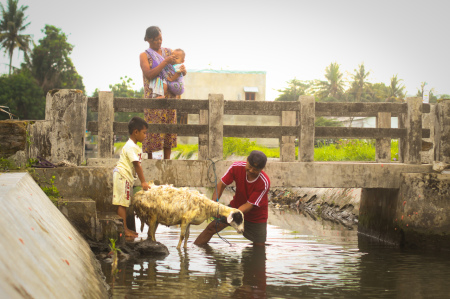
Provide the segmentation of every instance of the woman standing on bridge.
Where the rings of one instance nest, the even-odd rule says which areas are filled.
[[[149,43],[149,49],[140,54],[140,65],[143,73],[144,85],[144,98],[155,98],[165,94],[162,89],[161,72],[166,65],[174,62],[171,49],[161,47],[162,41],[162,37],[161,30],[156,26],[152,26],[147,28],[144,40]],[[143,152],[148,154],[149,159],[153,159],[152,152],[163,149],[164,155],[164,159],[170,159],[171,149],[177,146],[177,134],[170,134],[148,133],[142,147]],[[176,109],[144,109],[145,120],[150,124],[173,124],[177,123],[176,118]],[[164,98],[175,98],[175,96],[169,91]],[[186,70],[183,64],[180,69],[182,74],[186,76]]]

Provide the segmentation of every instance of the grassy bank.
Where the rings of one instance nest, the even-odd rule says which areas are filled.
[[[314,150],[314,161],[375,161],[375,140],[340,140],[332,144],[319,143]],[[247,156],[252,150],[259,150],[265,153],[268,158],[280,158],[280,148],[268,148],[263,146],[257,145],[255,141],[251,141],[247,138],[236,138],[228,137],[223,139],[223,155],[225,159],[232,155],[239,156]],[[198,153],[198,144],[190,144],[188,145],[179,145],[173,149],[175,159],[190,159],[194,154]],[[398,161],[398,140],[392,140],[391,145],[391,156],[392,161]],[[114,143],[115,149],[120,149],[126,142]],[[298,153],[298,148],[296,148],[296,157]],[[139,147],[142,144],[138,143]]]
[[[326,144],[320,143],[314,150],[314,161],[375,161],[375,140],[340,140],[333,144]],[[246,138],[224,138],[223,153],[224,159],[232,155],[241,156],[246,156],[253,150],[259,150],[265,153],[268,158],[280,158],[280,152],[279,148],[269,148],[258,145],[254,142]],[[178,147],[172,150],[179,153],[174,157],[177,159],[189,159],[194,153],[198,152],[198,145],[179,145]],[[391,153],[392,161],[398,160],[398,140],[392,140],[391,145]],[[296,157],[298,153],[298,148],[296,148]]]

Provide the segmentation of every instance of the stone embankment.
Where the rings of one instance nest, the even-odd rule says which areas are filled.
[[[359,212],[359,204],[361,189],[356,188],[274,188],[269,191],[269,205],[273,208],[279,209],[288,208],[307,213],[314,219],[320,218],[341,224],[352,230],[358,222]]]

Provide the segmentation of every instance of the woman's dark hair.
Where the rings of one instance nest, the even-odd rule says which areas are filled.
[[[135,116],[129,121],[128,126],[129,134],[132,135],[135,129],[136,130],[141,131],[142,129],[147,128],[148,130],[148,125],[146,121],[143,119],[139,117]]]
[[[161,32],[160,28],[156,26],[151,26],[146,29],[145,38],[144,36],[144,41],[148,41],[157,37],[158,37]]]
[[[251,166],[256,168],[259,169],[263,169],[265,166],[267,161],[267,157],[266,156],[263,152],[256,150],[255,150],[251,152],[247,159],[247,160]]]

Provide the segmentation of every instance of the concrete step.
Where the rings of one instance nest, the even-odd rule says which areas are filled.
[[[58,201],[58,208],[62,213],[82,235],[92,240],[97,240],[96,232],[97,220],[97,215],[96,202],[90,198],[84,197],[65,197]]]
[[[97,216],[98,217],[97,232],[97,241],[109,243],[109,239],[116,239],[116,244],[121,245],[125,245],[125,235],[124,230],[123,219],[114,212],[99,212]]]

